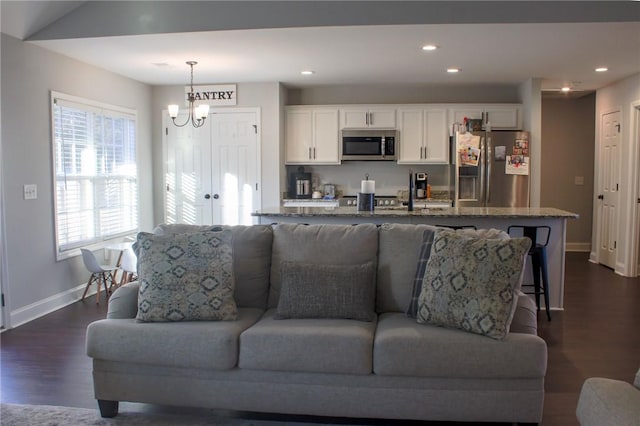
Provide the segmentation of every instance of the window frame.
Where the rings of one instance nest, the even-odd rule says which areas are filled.
[[[81,255],[80,248],[87,248],[94,250],[103,248],[109,243],[120,240],[124,237],[134,235],[139,231],[141,214],[139,168],[139,131],[137,110],[109,104],[102,102],[62,93],[51,90],[50,97],[51,142],[50,140],[52,168],[52,186],[54,226],[54,248],[56,255],[56,260],[59,261]],[[89,112],[98,112],[104,117],[126,118],[134,121],[135,155],[136,172],[135,177],[137,210],[135,219],[136,227],[116,234],[98,235],[89,240],[80,241],[75,244],[68,244],[63,250],[60,241],[59,228],[57,163],[59,159],[57,153],[55,110],[57,101],[70,107],[80,109]],[[89,179],[93,182],[109,178],[96,174]],[[95,183],[92,183],[92,188],[95,188]]]

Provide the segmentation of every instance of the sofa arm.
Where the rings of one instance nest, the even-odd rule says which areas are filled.
[[[109,319],[115,319],[136,318],[138,307],[138,300],[139,282],[134,281],[118,288],[109,298],[107,317]]]
[[[636,388],[640,389],[640,370],[639,368],[635,376],[634,385]]]
[[[531,297],[528,296],[522,292],[519,292],[517,304],[513,319],[510,328],[510,332],[519,333],[525,333],[535,335],[537,335],[537,308]]]
[[[627,382],[623,381],[604,378],[593,377],[587,379],[582,386],[576,410],[577,418],[581,426],[600,426],[605,425],[628,426],[640,426],[640,390]]]

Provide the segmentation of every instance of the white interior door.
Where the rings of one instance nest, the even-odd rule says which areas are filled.
[[[169,119],[165,128],[165,133],[167,140],[165,184],[165,219],[166,223],[208,224],[212,223],[211,201],[205,195],[211,193],[211,158],[210,123],[206,121],[204,126],[196,129],[189,124],[184,127],[175,127]],[[178,117],[179,122],[184,121],[185,117]]]
[[[635,275],[640,277],[640,170],[636,169],[635,172],[637,177],[636,188],[636,210],[635,214],[636,226],[636,241],[635,260],[636,268]],[[640,165],[640,103],[636,103],[634,113],[635,120],[634,124],[635,134],[636,156],[636,164]]]
[[[260,157],[257,130],[257,111],[243,112],[224,109],[226,110],[212,112],[202,128],[195,129],[190,125],[180,128],[173,125],[170,119],[165,119],[166,150],[165,179],[165,222],[170,223],[180,223],[204,225],[213,224],[236,225],[253,223],[251,212],[261,207],[260,187]]]
[[[600,263],[615,269],[616,260],[618,211],[619,172],[620,120],[620,112],[616,111],[601,116],[601,130],[599,156],[600,172],[598,199],[599,204],[598,211],[598,221],[599,239],[598,258]]]
[[[213,178],[212,186],[213,222],[228,225],[249,225],[253,223],[251,212],[259,208],[260,204],[258,170],[259,172],[256,113],[251,112],[217,113],[211,116],[211,135]]]

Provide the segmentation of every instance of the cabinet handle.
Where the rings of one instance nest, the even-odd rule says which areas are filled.
[[[312,160],[310,159],[312,159],[311,153],[311,149],[313,148],[309,147],[308,150],[308,159]]]
[[[313,151],[313,158],[315,161],[316,157],[316,149],[314,146]]]

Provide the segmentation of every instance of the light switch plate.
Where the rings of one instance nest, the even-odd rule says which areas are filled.
[[[30,200],[37,199],[37,185],[35,184],[25,184],[23,188],[24,194],[24,199],[26,200]]]
[[[579,186],[584,185],[584,176],[575,176],[574,179],[574,184]]]

